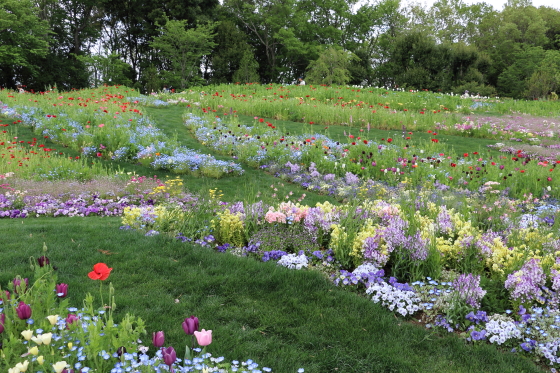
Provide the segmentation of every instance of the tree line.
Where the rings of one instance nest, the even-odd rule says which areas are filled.
[[[405,6],[400,0],[226,0],[87,0],[0,0],[0,85],[11,89],[22,83],[26,89],[39,91],[55,86],[61,89],[81,88],[103,84],[120,84],[133,87],[143,92],[160,91],[164,86],[181,89],[196,85],[250,82],[292,84],[301,76],[310,84],[350,84],[461,93],[465,92],[530,99],[545,98],[557,90],[560,83],[560,10],[549,7],[533,7],[530,0],[512,0],[500,11],[483,2],[469,6],[461,0],[440,0],[428,7],[413,3]]]

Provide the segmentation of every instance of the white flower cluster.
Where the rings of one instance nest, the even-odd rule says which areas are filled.
[[[522,334],[520,330],[517,326],[514,321],[501,315],[493,315],[489,317],[489,320],[486,324],[487,337],[488,337],[490,343],[496,343],[500,345],[504,343],[508,340],[513,338],[518,339],[522,338]]]
[[[298,270],[308,266],[308,260],[306,256],[302,254],[302,255],[297,256],[296,254],[286,254],[288,255],[283,255],[281,258],[276,264],[281,265],[290,269],[298,269]]]
[[[519,222],[519,227],[522,229],[532,228],[537,229],[539,228],[539,217],[536,215],[528,214],[524,214],[520,217]]]
[[[401,290],[385,282],[381,283],[377,283],[373,284],[366,290],[366,294],[372,294],[372,300],[376,303],[382,302],[380,303],[392,311],[396,310],[397,312],[403,316],[412,315],[420,309],[419,306],[421,299],[412,291]]]
[[[352,273],[356,275],[366,273],[364,274],[371,273],[375,273],[379,271],[379,270],[374,264],[370,263],[363,263],[355,269]]]

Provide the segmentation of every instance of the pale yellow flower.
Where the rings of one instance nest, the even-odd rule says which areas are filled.
[[[29,341],[33,335],[33,331],[31,330],[25,330],[21,332],[21,334],[24,338],[25,340]]]
[[[29,364],[29,360],[28,362],[27,360],[22,363],[17,363],[15,367],[16,370],[17,368],[17,372],[26,372]]]
[[[60,373],[66,368],[68,364],[67,365],[66,361],[60,361],[55,364],[52,365],[56,373]]]
[[[47,316],[47,318],[51,325],[53,326],[57,323],[58,319],[58,315],[49,315],[51,316]]]

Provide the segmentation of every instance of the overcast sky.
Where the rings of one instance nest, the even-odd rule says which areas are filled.
[[[485,2],[491,5],[497,10],[501,11],[508,0],[484,0],[486,1],[478,0],[462,0],[466,4],[472,4],[476,3]],[[560,0],[532,0],[532,4],[536,7],[545,6],[554,8],[560,10]],[[414,2],[430,6],[436,1],[434,0],[415,0]],[[403,0],[403,3],[412,2],[408,0]]]

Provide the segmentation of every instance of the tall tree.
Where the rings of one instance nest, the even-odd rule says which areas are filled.
[[[48,51],[48,45],[47,36],[49,32],[47,23],[39,19],[38,14],[39,10],[30,0],[0,0],[0,85],[9,88],[14,88],[18,81],[23,84],[27,84],[22,75],[22,70],[26,69],[36,74],[40,70],[36,60],[45,55]]]
[[[254,62],[255,58],[251,51],[252,47],[247,42],[248,37],[244,32],[240,30],[234,22],[229,19],[224,19],[217,26],[214,40],[216,44],[210,58],[211,75],[209,78],[210,82],[217,84],[222,83],[229,83],[233,81],[238,81],[233,79],[233,75],[240,67],[242,59],[249,53]]]
[[[499,76],[507,69],[515,63],[518,54],[533,47],[543,47],[547,44],[548,40],[546,36],[547,28],[546,24],[536,8],[532,6],[506,6],[502,12],[490,14],[485,17],[481,24],[481,37],[476,40],[476,44],[481,52],[486,52],[490,57],[492,61],[492,67],[489,74],[489,83],[497,87]],[[509,89],[508,92],[514,92]]]
[[[214,10],[219,6],[219,0],[124,0],[120,1],[102,0],[106,14],[106,22],[109,26],[104,29],[103,47],[109,52],[120,55],[125,61],[131,65],[135,74],[133,81],[136,82],[141,74],[141,70],[152,66],[160,70],[163,66],[159,56],[154,54],[150,45],[151,41],[158,35],[160,25],[164,25],[167,19],[174,20],[185,20],[190,27],[194,27],[198,23],[203,23],[212,19]]]
[[[309,83],[319,85],[319,84],[334,85],[346,85],[351,79],[351,77],[348,69],[351,60],[357,58],[353,53],[332,47],[330,47],[322,53],[317,60],[310,63],[306,77]]]
[[[215,24],[207,24],[187,29],[187,20],[168,20],[165,25],[160,28],[160,35],[155,38],[150,44],[161,56],[169,60],[170,69],[166,72],[170,83],[183,89],[194,81],[200,81],[200,68],[202,57],[210,53],[215,45],[213,41]]]
[[[284,79],[293,79],[286,53],[285,45],[290,44],[292,48],[299,48],[302,42],[295,37],[294,26],[298,18],[296,14],[296,0],[281,0],[277,1],[267,0],[224,0],[224,6],[241,25],[250,37],[257,52],[256,56],[259,64],[259,74],[264,83],[280,81]]]
[[[232,77],[233,82],[246,83],[252,83],[259,82],[260,78],[257,72],[258,64],[255,59],[253,53],[249,50],[245,50],[242,58],[240,62],[239,67],[235,72]]]

